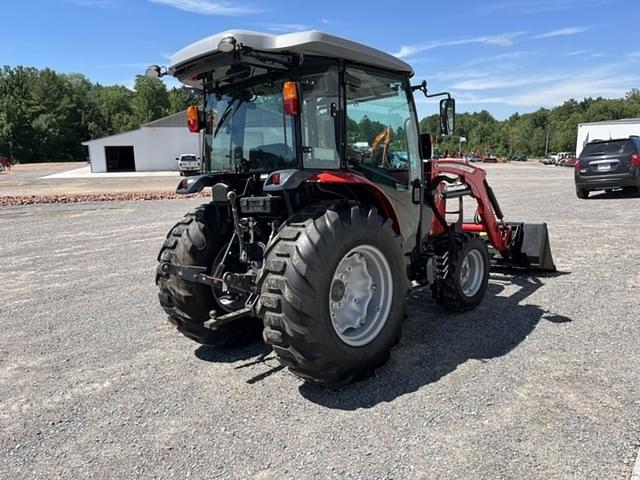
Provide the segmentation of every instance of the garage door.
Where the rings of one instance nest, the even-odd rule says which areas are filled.
[[[134,146],[106,146],[105,149],[106,167],[108,172],[135,171]]]

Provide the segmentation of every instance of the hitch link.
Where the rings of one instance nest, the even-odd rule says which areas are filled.
[[[227,195],[227,199],[229,202],[231,209],[233,218],[234,228],[239,245],[240,255],[240,260],[243,264],[247,262],[247,254],[244,243],[243,236],[243,232],[240,223],[239,215],[236,201],[237,197],[236,193],[234,191],[230,191]]]

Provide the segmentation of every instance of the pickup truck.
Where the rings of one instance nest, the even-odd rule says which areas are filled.
[[[181,176],[187,176],[199,174],[202,170],[202,166],[201,157],[194,154],[182,154],[178,157],[175,158],[178,163],[178,167]]]

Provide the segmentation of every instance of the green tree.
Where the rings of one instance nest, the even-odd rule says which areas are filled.
[[[191,89],[183,88],[177,88],[173,87],[168,93],[168,100],[169,104],[168,111],[169,114],[176,113],[186,109],[190,104],[199,104],[200,98]]]
[[[149,78],[138,74],[135,81],[135,95],[132,103],[133,113],[137,126],[158,119],[168,114],[170,110],[169,94],[164,83],[159,78]]]

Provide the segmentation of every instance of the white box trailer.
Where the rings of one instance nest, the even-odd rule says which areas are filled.
[[[580,157],[583,147],[589,142],[595,140],[604,140],[626,138],[633,135],[640,136],[640,118],[627,119],[582,123],[578,125],[576,149],[576,156]]]

